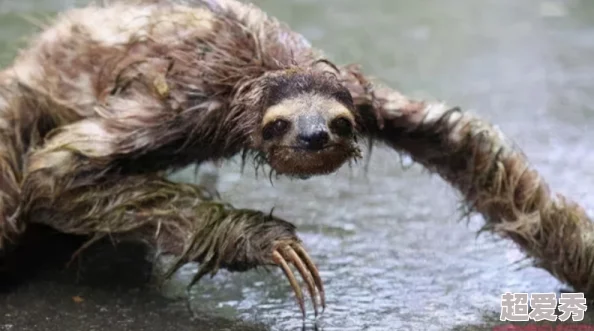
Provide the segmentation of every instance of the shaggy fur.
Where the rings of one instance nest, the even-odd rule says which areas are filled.
[[[462,194],[467,215],[479,212],[487,222],[481,231],[489,231],[516,243],[534,263],[536,267],[542,268],[577,292],[582,292],[591,303],[594,298],[594,224],[583,208],[565,197],[553,194],[544,179],[531,165],[522,151],[495,127],[470,113],[466,113],[442,103],[428,103],[411,100],[391,88],[376,86],[375,90],[363,92],[361,86],[369,86],[367,80],[351,66],[350,77],[346,82],[354,96],[367,125],[367,134],[412,157],[415,161],[439,175]],[[382,121],[377,121],[377,113]]]
[[[29,223],[43,223],[66,233],[147,241],[164,251],[180,256],[180,262],[200,261],[206,271],[215,272],[219,267],[240,271],[263,265],[281,265],[295,290],[303,310],[301,292],[286,262],[292,263],[303,276],[312,297],[319,292],[324,307],[323,288],[315,267],[303,249],[292,225],[273,216],[250,210],[239,210],[205,195],[199,186],[169,183],[163,176],[166,172],[206,161],[227,159],[240,153],[254,155],[257,162],[267,162],[273,166],[290,160],[286,151],[271,153],[258,143],[265,110],[284,99],[313,94],[341,102],[351,113],[355,110],[349,93],[339,80],[336,67],[320,58],[302,37],[254,7],[231,0],[197,1],[191,5],[177,4],[171,1],[120,2],[72,10],[62,14],[21,52],[11,67],[1,72],[0,127],[1,146],[0,247],[16,240]],[[330,172],[359,152],[348,143],[343,151],[317,152],[308,158],[292,157],[299,163],[302,158],[313,166],[293,168],[318,173]],[[324,162],[328,152],[332,161]]]
[[[316,269],[295,234],[294,226],[271,215],[251,210],[239,210],[210,196],[200,187],[166,181],[165,172],[208,160],[222,160],[239,154],[255,156],[256,165],[265,162],[300,175],[304,172],[325,173],[358,156],[358,149],[345,143],[339,154],[307,154],[308,167],[288,167],[292,162],[277,162],[297,155],[290,151],[273,152],[259,141],[266,110],[292,98],[310,94],[337,101],[351,111],[356,134],[389,143],[394,149],[411,154],[418,162],[435,171],[461,191],[472,210],[484,214],[489,228],[515,241],[546,270],[590,296],[594,296],[592,224],[579,207],[564,200],[553,200],[540,176],[528,168],[527,161],[490,126],[472,116],[438,105],[412,101],[388,88],[375,88],[356,66],[337,67],[308,45],[304,38],[252,6],[229,0],[197,0],[189,5],[164,0],[120,2],[74,10],[62,14],[24,49],[11,67],[0,73],[0,249],[17,240],[29,223],[43,223],[66,233],[88,235],[95,239],[109,236],[117,240],[139,240],[180,258],[176,266],[191,260],[203,264],[199,276],[223,268],[240,271],[263,265],[280,265],[293,287],[303,312],[303,295],[287,263],[291,263],[303,277],[312,298],[319,292],[324,307],[323,286]]]

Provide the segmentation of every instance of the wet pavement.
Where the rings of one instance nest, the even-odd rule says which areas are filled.
[[[444,100],[475,112],[494,123],[519,144],[555,190],[577,200],[591,211],[594,155],[587,146],[592,141],[594,84],[594,1],[441,0],[324,0],[261,0],[255,2],[289,24],[340,63],[361,62],[368,72],[410,95]],[[367,172],[361,164],[326,177],[302,181],[276,180],[273,187],[265,176],[255,177],[251,168],[240,174],[238,161],[219,168],[216,185],[223,197],[237,206],[270,210],[295,223],[308,249],[321,270],[327,293],[327,310],[317,322],[318,330],[491,330],[499,324],[500,296],[503,292],[557,292],[562,287],[553,277],[521,260],[523,255],[512,245],[486,234],[476,237],[481,218],[461,222],[457,195],[444,182],[385,149],[375,148]],[[293,295],[281,271],[234,274],[222,272],[212,279],[205,279],[192,289],[189,304],[194,316],[188,313],[185,288],[197,266],[186,265],[164,288],[156,288],[150,281],[150,266],[144,263],[143,252],[121,247],[116,251],[108,245],[96,248],[82,267],[63,270],[63,262],[46,264],[60,266],[45,269],[5,289],[0,296],[0,331],[54,330],[58,331],[99,330],[121,331],[250,330],[302,330],[302,321]],[[0,62],[8,64],[25,33],[31,30],[19,16],[38,17],[73,4],[58,1],[0,0]],[[36,251],[46,253],[71,247],[62,240],[55,240]],[[176,180],[196,181],[192,168],[175,175]],[[313,318],[307,318],[305,330],[315,330]],[[594,312],[585,317],[594,326]],[[200,174],[209,176],[211,169],[203,169]]]

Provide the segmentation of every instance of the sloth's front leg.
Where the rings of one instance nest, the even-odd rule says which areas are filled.
[[[192,261],[199,262],[201,267],[192,284],[208,273],[213,275],[221,268],[233,271],[244,271],[261,266],[276,265],[281,267],[295,292],[301,311],[305,316],[303,292],[288,264],[293,264],[305,281],[312,298],[316,315],[318,311],[315,292],[319,291],[322,306],[324,306],[324,294],[322,282],[316,267],[303,247],[301,241],[295,233],[295,227],[290,223],[272,215],[249,209],[237,209],[223,202],[212,199],[204,188],[195,185],[174,183],[157,176],[112,177],[97,185],[90,187],[73,188],[64,193],[50,205],[30,207],[27,217],[32,222],[44,223],[62,232],[91,236],[95,240],[107,236],[118,241],[132,240],[145,242],[162,253],[176,255],[178,259],[171,272],[175,271],[185,263]]]
[[[319,291],[322,308],[324,304],[324,291],[318,272],[295,233],[295,227],[286,221],[258,211],[234,208],[209,196],[206,189],[193,185],[173,183],[156,174],[123,174],[116,166],[123,156],[102,126],[92,122],[80,122],[64,128],[29,156],[27,170],[22,187],[22,202],[18,212],[23,221],[29,223],[44,223],[62,232],[90,236],[93,240],[108,236],[117,240],[133,240],[145,242],[160,252],[173,254],[179,257],[176,267],[192,260],[201,263],[201,270],[198,276],[208,273],[214,274],[220,268],[236,271],[243,271],[260,266],[276,265],[282,268],[295,292],[302,312],[305,316],[303,294],[288,264],[293,264],[305,280],[317,314],[316,291]],[[127,166],[144,166],[127,158]]]

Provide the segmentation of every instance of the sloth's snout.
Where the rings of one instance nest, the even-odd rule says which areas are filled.
[[[331,139],[329,129],[326,124],[326,120],[319,114],[314,115],[306,115],[299,118],[298,125],[297,144],[302,148],[314,151],[323,149]]]
[[[304,148],[310,150],[320,150],[324,148],[330,140],[330,136],[327,130],[323,129],[313,130],[309,132],[299,134],[298,136],[299,144]]]

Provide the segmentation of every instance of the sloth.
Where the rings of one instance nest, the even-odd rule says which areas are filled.
[[[0,72],[0,249],[7,253],[31,224],[43,224],[61,232],[90,238],[85,247],[107,236],[116,241],[142,241],[160,253],[178,257],[169,275],[186,262],[198,262],[201,266],[193,282],[220,269],[242,272],[257,267],[280,266],[295,293],[301,312],[305,318],[304,298],[292,267],[303,277],[317,316],[320,305],[325,308],[324,287],[317,268],[297,235],[294,224],[266,212],[236,208],[199,185],[173,182],[166,177],[172,171],[209,161],[222,161],[238,156],[271,169],[271,173],[300,179],[329,174],[361,157],[357,137],[381,137],[382,121],[369,83],[355,66],[335,66],[301,36],[254,6],[231,0],[193,0],[190,4],[171,0],[119,1],[69,10],[59,15],[22,49],[12,64]]]

